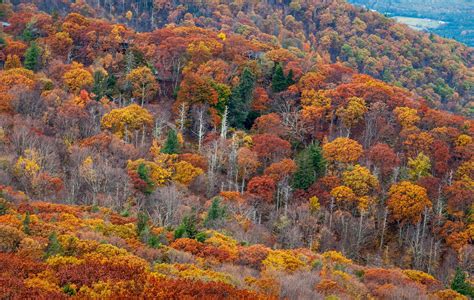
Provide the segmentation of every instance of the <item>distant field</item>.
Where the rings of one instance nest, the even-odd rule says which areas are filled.
[[[394,16],[393,18],[397,20],[399,22],[407,25],[415,29],[419,30],[423,30],[436,29],[447,24],[446,22],[435,20],[424,18],[418,18],[399,16]]]
[[[444,37],[454,39],[474,48],[474,0],[432,0],[428,1],[424,0],[348,0],[350,3],[368,8],[369,9],[375,10],[388,16],[396,18],[400,22],[406,24],[414,29],[432,32]]]

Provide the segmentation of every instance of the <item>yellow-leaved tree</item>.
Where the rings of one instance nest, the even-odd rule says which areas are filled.
[[[102,127],[110,130],[114,134],[121,138],[124,138],[127,142],[135,131],[142,131],[142,133],[153,124],[153,118],[149,111],[135,104],[126,107],[115,109],[104,115],[101,121]]]
[[[363,147],[356,141],[349,138],[339,137],[334,140],[323,145],[323,154],[326,161],[334,166],[338,167],[338,166],[350,164],[355,162],[359,159],[363,152]]]
[[[367,195],[378,187],[378,181],[376,177],[370,173],[368,169],[359,165],[355,165],[352,169],[348,170],[343,173],[343,180],[344,184],[352,189],[357,196],[365,196]]]
[[[400,125],[405,129],[410,129],[415,127],[416,125],[420,120],[420,118],[417,113],[417,110],[412,108],[406,107],[398,107],[394,109],[394,112]]]
[[[73,62],[70,70],[65,73],[63,77],[64,82],[70,91],[77,94],[83,89],[90,87],[94,82],[93,76],[81,63]]]
[[[175,164],[174,164],[173,168],[174,170],[172,178],[173,180],[185,185],[189,185],[195,178],[202,174],[203,174],[203,170],[200,168],[194,167],[191,163],[184,161],[180,161]]]
[[[142,66],[132,70],[127,76],[126,78],[130,83],[132,87],[132,93],[133,97],[141,99],[141,105],[143,106],[145,102],[151,99],[159,90],[159,85],[155,77],[150,69],[146,66]]]

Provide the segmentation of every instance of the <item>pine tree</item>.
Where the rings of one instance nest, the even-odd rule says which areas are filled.
[[[294,77],[294,74],[292,69],[291,68],[286,79],[287,88],[292,85],[296,83],[293,77]]]
[[[187,216],[185,217],[184,217],[181,223],[175,231],[174,234],[175,238],[187,238],[194,239],[198,233],[198,231],[196,228],[196,220],[194,216]]]
[[[164,146],[161,151],[162,153],[169,154],[175,154],[179,153],[180,147],[177,134],[173,129],[172,129],[168,131],[167,139]]]
[[[108,81],[108,76],[104,74],[104,72],[99,71],[95,71],[93,75],[94,79],[94,84],[92,90],[92,92],[96,95],[96,99],[97,101],[101,99],[105,96],[107,95]]]
[[[461,294],[474,298],[474,287],[470,283],[466,281],[466,276],[465,272],[461,270],[462,269],[458,267],[456,270],[455,275],[451,283],[451,289],[456,291],[460,293]]]
[[[255,85],[255,75],[247,68],[245,68],[242,73],[239,84],[232,91],[228,107],[229,117],[229,122],[232,127],[241,128],[245,128],[245,122],[248,116],[250,110],[250,106],[253,96],[253,92]]]
[[[137,234],[139,237],[145,229],[148,227],[148,223],[149,219],[148,215],[144,213],[139,213],[137,217],[137,222],[136,226]]]
[[[25,216],[22,223],[23,223],[23,232],[28,235],[30,235],[30,213],[28,212],[26,212]]]
[[[287,89],[288,85],[287,84],[287,79],[284,74],[284,72],[281,64],[280,63],[276,65],[274,73],[272,77],[272,91],[276,93],[281,92]]]
[[[144,191],[143,190],[144,194],[148,195],[152,193],[154,189],[154,183],[151,179],[149,175],[149,170],[146,165],[142,163],[138,167],[137,172],[140,178],[141,179],[146,183],[146,187]]]
[[[306,189],[310,187],[317,179],[323,176],[325,171],[326,165],[325,161],[323,157],[321,149],[317,143],[312,143],[305,149],[299,153],[296,159],[297,165],[298,167],[295,173],[293,183],[293,187],[297,189]]]
[[[5,199],[1,198],[1,193],[0,196],[0,216],[5,215],[8,211],[9,207],[8,203]]]
[[[21,37],[25,42],[29,42],[32,41],[37,38],[38,34],[37,33],[36,27],[35,29],[33,23],[29,22],[31,23],[27,23],[26,26],[21,35]]]
[[[39,63],[40,52],[41,50],[38,45],[34,42],[32,42],[30,46],[26,51],[25,56],[24,66],[28,69],[34,71],[36,71],[39,67]]]
[[[62,247],[57,238],[57,236],[56,232],[54,232],[50,234],[48,238],[48,244],[45,253],[45,257],[48,257],[53,256],[59,254],[63,251]]]
[[[221,218],[225,215],[225,210],[224,208],[220,206],[220,202],[218,198],[214,198],[210,207],[208,211],[205,223],[206,226],[210,226],[216,221]]]

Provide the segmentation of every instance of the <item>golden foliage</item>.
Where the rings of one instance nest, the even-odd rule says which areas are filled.
[[[397,119],[400,124],[403,128],[408,129],[413,128],[420,120],[420,118],[417,113],[417,110],[412,108],[406,107],[398,107],[394,109],[394,112],[397,117]]]
[[[348,128],[350,128],[361,120],[362,120],[364,115],[367,111],[365,100],[361,98],[355,97],[351,97],[353,98],[349,98],[347,106],[344,108],[339,108],[336,113],[342,120],[343,124]]]
[[[343,173],[343,183],[348,187],[350,187],[357,196],[365,196],[378,187],[378,181],[376,177],[370,173],[368,169],[359,165],[357,165],[352,168],[348,170]]]
[[[351,260],[347,258],[341,253],[337,251],[327,251],[322,254],[323,258],[332,262],[333,262],[341,264],[351,264],[352,262]]]
[[[309,205],[311,213],[315,213],[319,211],[320,211],[321,207],[319,200],[317,196],[314,196],[309,199]]]
[[[147,128],[153,124],[153,118],[149,111],[135,104],[133,104],[126,107],[115,109],[104,115],[101,121],[102,127],[108,129],[117,136],[121,138],[127,137],[131,137],[135,131],[143,130]]]
[[[70,91],[77,94],[82,90],[92,85],[94,81],[92,74],[88,70],[87,71],[81,63],[73,62],[69,71],[65,72],[63,76],[64,83],[66,84]]]
[[[17,176],[21,176],[24,175],[28,177],[32,178],[37,175],[41,168],[39,164],[39,155],[36,150],[32,149],[28,149],[24,151],[24,156],[20,156],[17,161],[14,167],[14,171]]]
[[[141,99],[142,103],[156,94],[159,90],[159,86],[151,70],[147,66],[143,66],[132,70],[127,76],[126,79],[131,83],[132,87],[132,95],[137,98]]]
[[[144,160],[145,159],[140,159],[133,161],[129,161],[127,167],[130,170],[137,171],[139,166],[143,164],[149,171],[149,177],[156,186],[161,186],[163,185],[171,179],[172,173],[167,169],[161,167],[156,163]]]
[[[309,267],[301,258],[301,257],[289,250],[275,250],[270,252],[266,258],[262,262],[266,271],[280,271],[293,272]]]
[[[393,218],[398,221],[407,221],[413,223],[420,221],[422,214],[426,208],[431,208],[432,204],[428,198],[426,189],[420,186],[411,183],[407,181],[404,181],[397,184],[392,185],[389,191],[389,199],[387,204]]]
[[[172,179],[175,181],[185,185],[189,185],[195,178],[204,173],[202,169],[195,167],[191,164],[185,161],[181,161],[173,165],[174,173],[173,171]]]
[[[415,181],[430,174],[429,172],[431,168],[431,165],[430,158],[422,153],[421,151],[415,159],[411,158],[408,159],[408,173],[411,179]]]
[[[333,198],[339,203],[351,203],[355,201],[356,200],[356,196],[352,189],[346,186],[339,186],[334,188],[333,188],[330,193]]]
[[[356,141],[348,138],[341,137],[337,138],[331,142],[327,143],[323,146],[323,153],[325,158],[330,162],[351,163],[357,161],[363,153],[363,149],[361,145]]]

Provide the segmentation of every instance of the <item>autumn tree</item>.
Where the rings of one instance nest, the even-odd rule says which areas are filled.
[[[471,180],[456,180],[451,185],[444,187],[444,193],[447,199],[448,199],[447,204],[448,212],[453,215],[462,216],[466,213],[471,209],[472,201],[472,196],[474,192],[474,182]]]
[[[431,168],[431,165],[430,158],[421,152],[416,158],[409,158],[408,163],[408,173],[410,177],[411,180],[415,181],[430,174],[429,172]]]
[[[279,136],[283,135],[285,131],[281,118],[278,114],[274,113],[270,113],[259,117],[256,119],[252,127],[253,130],[260,134],[266,133],[269,134],[274,134]]]
[[[72,63],[70,70],[63,74],[63,78],[64,82],[71,92],[78,94],[80,90],[85,89],[91,86],[94,82],[93,76],[82,64],[75,62]]]
[[[260,134],[252,137],[253,146],[252,150],[256,152],[259,158],[265,163],[270,163],[288,156],[291,152],[291,146],[289,142],[280,138],[273,134]]]
[[[22,66],[20,59],[17,55],[8,55],[6,61],[5,60],[4,70],[14,69],[17,68],[21,68]]]
[[[247,187],[247,192],[256,196],[263,200],[267,203],[271,203],[273,201],[273,197],[275,192],[275,181],[271,177],[267,176],[256,176],[251,179]]]
[[[359,165],[355,165],[354,167],[349,169],[343,173],[343,183],[347,186],[351,188],[357,196],[362,197],[360,196],[365,196],[369,194],[375,190],[378,186],[378,181],[374,175],[372,175],[368,169],[364,167]]]
[[[133,137],[135,133],[141,131],[144,136],[146,129],[150,127],[153,122],[153,118],[151,114],[146,109],[141,107],[136,104],[133,104],[126,107],[114,109],[108,113],[103,116],[101,122],[103,128],[108,129],[113,133],[119,137],[125,139],[125,141],[129,141]]]
[[[0,72],[0,112],[9,112],[13,110],[12,103],[13,96],[8,93],[14,86],[19,85],[25,86],[27,88],[33,88],[36,81],[35,76],[33,72],[29,70],[21,68],[15,68]]]
[[[400,162],[399,158],[390,146],[386,144],[378,143],[370,148],[368,152],[368,157],[370,162],[377,168],[377,172],[380,172],[383,177],[381,178],[388,176],[393,170]]]
[[[330,194],[335,201],[342,206],[347,206],[352,204],[355,203],[355,202],[357,198],[354,192],[350,187],[344,186],[337,186],[330,191]]]
[[[394,112],[400,125],[405,129],[411,129],[416,126],[416,125],[420,120],[420,118],[417,113],[417,110],[412,108],[406,107],[399,107],[395,108]]]
[[[173,165],[173,174],[172,179],[175,181],[185,185],[189,185],[195,178],[202,174],[203,174],[203,170],[199,168],[195,167],[191,164],[185,161],[180,161]]]
[[[284,159],[280,161],[272,164],[264,170],[264,175],[271,177],[275,181],[277,189],[276,194],[277,209],[279,209],[283,203],[285,207],[287,207],[290,199],[291,185],[291,177],[295,172],[297,168],[296,164],[293,160],[289,159]]]
[[[415,223],[419,222],[423,213],[424,213],[425,209],[431,208],[432,204],[428,198],[426,189],[407,181],[404,181],[397,184],[392,185],[389,191],[389,198],[387,202],[387,206],[391,213],[393,218],[397,221]]]
[[[143,159],[139,159],[134,161],[129,161],[127,167],[131,180],[135,187],[146,194],[151,194],[157,187],[162,186],[171,179],[172,173],[167,169],[162,167],[154,162],[147,161]]]
[[[367,111],[365,100],[363,98],[353,97],[349,98],[346,107],[339,108],[336,113],[337,116],[341,118],[342,122],[347,129],[349,135],[351,128],[355,125],[361,120],[362,120],[364,115]]]
[[[206,79],[193,73],[187,73],[181,82],[180,85],[177,96],[177,101],[180,103],[187,103],[188,105],[201,104],[205,104],[216,105],[218,102],[219,94],[213,86],[210,80],[206,80]]]
[[[357,141],[347,138],[340,137],[330,142],[323,145],[323,151],[324,157],[328,162],[332,163],[336,163],[349,164],[355,162],[359,159],[363,152],[363,148]]]
[[[141,107],[156,94],[159,90],[159,86],[157,81],[151,70],[147,66],[143,66],[132,70],[126,77],[127,81],[131,84],[132,88],[132,93],[133,97],[141,99]]]
[[[237,164],[239,168],[239,173],[242,181],[241,188],[241,192],[243,192],[247,178],[255,173],[260,164],[257,153],[253,151],[246,147],[241,147],[237,152]]]

